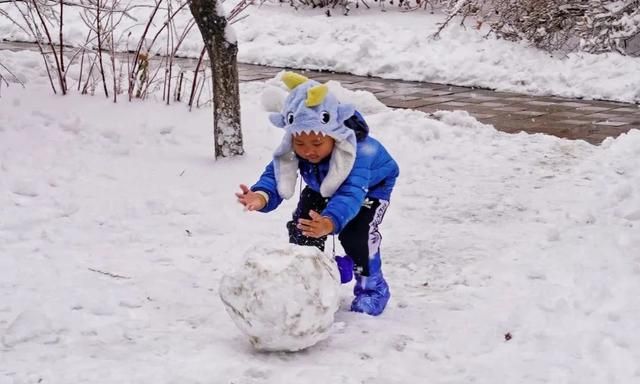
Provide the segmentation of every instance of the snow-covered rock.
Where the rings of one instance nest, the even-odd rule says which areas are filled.
[[[332,259],[316,248],[290,245],[283,247],[255,247],[246,252],[242,267],[223,277],[220,287],[220,296],[230,316],[241,331],[248,336],[251,343],[257,350],[274,351],[297,351],[311,346],[327,337],[339,305],[339,291],[340,281],[338,271]]]

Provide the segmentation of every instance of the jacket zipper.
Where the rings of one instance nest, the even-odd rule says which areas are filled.
[[[321,183],[320,179],[320,175],[319,168],[317,164],[312,164],[313,173],[314,173],[318,186],[319,188]]]

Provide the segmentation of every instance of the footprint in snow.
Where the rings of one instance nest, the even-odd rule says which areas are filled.
[[[413,338],[407,335],[396,335],[391,341],[391,345],[393,349],[399,352],[404,352],[404,351],[409,343],[413,341]]]

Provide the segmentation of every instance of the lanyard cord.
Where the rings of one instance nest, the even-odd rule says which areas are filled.
[[[332,250],[332,256],[334,259],[336,254],[335,251],[335,234],[332,234],[332,245],[333,243]]]

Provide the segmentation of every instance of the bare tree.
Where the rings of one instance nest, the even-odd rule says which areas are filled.
[[[191,12],[201,33],[210,61],[212,70],[214,129],[214,145],[216,158],[244,155],[240,116],[239,82],[237,67],[237,55],[238,49],[237,42],[222,8],[221,0],[191,0],[190,5]]]

